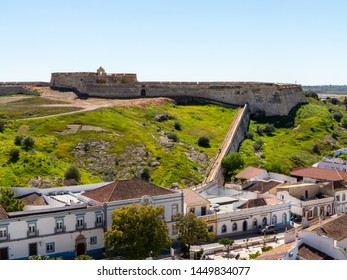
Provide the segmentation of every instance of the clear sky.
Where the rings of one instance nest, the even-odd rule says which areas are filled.
[[[137,73],[139,81],[254,81],[299,83],[305,85],[330,84],[347,84],[346,68],[347,64],[347,1],[341,0],[287,0],[205,0],[130,0],[116,1],[62,0],[56,1],[42,0],[0,0],[0,81],[49,81],[51,72],[73,72],[77,71],[94,72],[101,65],[108,73]]]

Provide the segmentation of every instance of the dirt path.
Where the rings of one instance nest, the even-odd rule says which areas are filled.
[[[34,96],[28,95],[20,95],[18,96],[9,96],[1,97],[0,99],[0,103],[7,103],[16,101],[24,99],[32,98]]]

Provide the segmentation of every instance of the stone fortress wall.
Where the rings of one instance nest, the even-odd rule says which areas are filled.
[[[161,97],[194,97],[234,105],[240,105],[249,104],[250,110],[253,113],[260,110],[265,112],[267,116],[276,115],[287,115],[291,109],[300,103],[305,102],[305,98],[304,93],[300,85],[252,82],[143,82],[137,81],[137,74],[107,74],[101,66],[96,72],[62,73],[52,73],[50,86],[54,89],[59,90],[73,91],[77,94],[88,97],[115,98]]]

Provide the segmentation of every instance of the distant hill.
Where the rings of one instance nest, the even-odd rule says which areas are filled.
[[[318,94],[334,94],[332,95],[341,94],[347,94],[347,85],[319,85],[315,86],[302,86],[302,87],[305,92],[312,91],[317,93]]]

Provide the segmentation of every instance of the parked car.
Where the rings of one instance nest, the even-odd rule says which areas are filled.
[[[264,234],[269,234],[273,233],[274,234],[276,233],[276,229],[274,225],[268,225],[263,227],[262,227],[258,229],[258,233],[261,234],[266,235]]]

